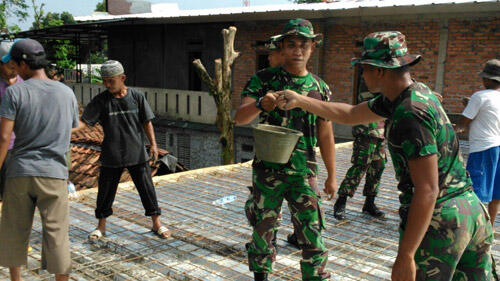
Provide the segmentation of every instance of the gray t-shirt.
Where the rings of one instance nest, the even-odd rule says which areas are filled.
[[[7,177],[19,177],[26,176],[68,179],[68,169],[66,164],[65,155],[69,148],[72,128],[78,127],[78,105],[74,94],[71,89],[62,83],[50,80],[41,80],[33,78],[13,85],[8,88],[0,106],[0,116],[15,121],[14,130],[16,137],[10,160],[7,166]]]
[[[145,148],[145,141],[146,137],[144,126],[149,121],[155,117],[144,95],[139,90],[132,88],[128,88],[127,95],[121,98],[116,98],[107,90],[93,98],[91,102],[86,106],[81,118],[83,122],[91,126],[95,125],[98,122],[102,125],[104,133],[104,137],[101,148],[102,148],[100,159],[101,165],[105,167],[127,167],[148,162],[148,155]]]

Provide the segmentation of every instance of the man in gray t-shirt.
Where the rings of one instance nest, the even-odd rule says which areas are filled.
[[[15,43],[8,54],[2,57],[2,63],[12,63],[25,81],[8,87],[0,108],[1,125],[0,130],[0,168],[4,161],[12,132],[17,136],[8,165],[0,227],[0,265],[9,267],[12,280],[20,280],[20,266],[27,263],[26,248],[31,230],[35,207],[39,209],[42,222],[43,237],[42,242],[42,267],[55,275],[56,280],[68,280],[71,267],[68,230],[69,226],[69,210],[67,185],[68,171],[65,156],[70,144],[71,129],[78,126],[78,106],[74,95],[70,88],[58,82],[48,79],[43,68],[47,63],[44,50],[38,41],[23,38]]]

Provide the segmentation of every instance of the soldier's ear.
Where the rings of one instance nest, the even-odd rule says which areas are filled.
[[[386,74],[386,72],[384,68],[376,67],[377,75],[380,79],[381,78]]]

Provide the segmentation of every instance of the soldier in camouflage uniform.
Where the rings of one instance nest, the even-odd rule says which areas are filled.
[[[279,43],[275,39],[276,36],[272,36],[269,40],[265,45],[268,52],[268,56],[269,66],[273,68],[282,66],[284,63],[284,58],[279,49]],[[247,208],[246,209],[247,217],[255,217],[255,211],[253,201],[253,197],[251,194],[246,204]],[[291,233],[293,234],[288,235],[288,242],[294,246],[298,248],[298,243],[296,237],[297,237],[295,233]],[[277,249],[277,235],[278,231],[275,231],[272,241],[273,246]],[[282,212],[279,213],[276,225],[277,228],[279,228],[281,224],[282,218]],[[248,186],[251,193],[253,189],[252,186]]]
[[[363,75],[370,92],[382,92],[382,96],[377,97],[367,102],[357,105],[322,103],[296,94],[290,91],[279,92],[278,107],[289,109],[299,107],[337,122],[348,124],[374,122],[387,118],[387,135],[389,147],[399,185],[401,206],[399,211],[401,218],[399,251],[392,269],[392,280],[494,280],[494,266],[490,251],[494,238],[487,211],[473,192],[471,179],[465,169],[456,134],[439,101],[428,87],[411,79],[409,68],[420,60],[420,56],[409,55],[407,49],[404,35],[396,31],[370,33],[364,40],[364,51],[362,57],[354,60],[353,64],[361,63]]]
[[[366,198],[362,211],[372,216],[378,218],[384,217],[384,213],[378,209],[374,202],[379,190],[380,180],[384,170],[387,159],[385,152],[385,139],[384,135],[385,131],[385,122],[381,121],[366,124],[356,125],[352,127],[352,134],[355,138],[353,144],[353,151],[351,159],[352,166],[347,172],[345,177],[340,186],[338,193],[338,198],[334,206],[334,217],[339,220],[345,219],[345,209],[348,196],[352,198],[363,176],[366,172],[366,178],[363,193]],[[357,99],[357,104],[371,99],[380,94],[374,94],[368,91],[363,79],[361,79]]]
[[[242,92],[242,103],[235,116],[235,124],[247,124],[260,114],[260,123],[280,126],[300,130],[304,135],[300,137],[288,163],[280,164],[254,159],[253,164],[252,192],[245,206],[245,210],[249,221],[253,228],[252,240],[247,246],[250,271],[254,272],[255,280],[267,280],[268,273],[272,271],[272,264],[276,256],[276,250],[271,242],[277,229],[277,221],[284,198],[288,201],[291,217],[299,246],[302,250],[301,270],[303,280],[328,280],[330,275],[325,270],[328,257],[321,235],[324,225],[319,192],[316,182],[317,168],[315,153],[315,147],[319,138],[321,151],[328,173],[328,177],[325,183],[325,193],[333,195],[336,189],[334,159],[334,144],[333,131],[331,122],[319,118],[315,115],[302,110],[284,111],[276,108],[276,96],[274,92],[286,89],[292,89],[304,95],[329,102],[331,95],[329,88],[323,80],[307,71],[306,65],[315,45],[321,41],[321,34],[314,34],[311,23],[303,19],[296,19],[288,22],[285,26],[282,34],[275,38],[279,42],[285,61],[283,66],[267,68],[252,76]]]

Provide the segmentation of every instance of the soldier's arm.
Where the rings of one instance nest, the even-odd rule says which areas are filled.
[[[319,120],[317,121],[318,127],[318,132],[317,132],[319,144],[320,152],[326,168],[327,169],[328,177],[326,181],[324,190],[327,195],[328,193],[328,200],[333,198],[337,190],[336,176],[335,153],[335,141],[334,137],[332,123],[329,121]]]
[[[427,231],[431,221],[435,204],[439,194],[438,175],[438,159],[436,154],[433,154],[421,157],[408,161],[411,179],[414,185],[414,192],[409,211],[406,227],[401,241],[399,246],[397,258],[393,268],[393,280],[401,280],[394,277],[408,274],[414,266],[414,256]]]
[[[344,103],[330,102],[326,102],[300,95],[290,90],[285,90],[277,93],[279,94],[278,101],[278,106],[284,110],[288,110],[299,107],[307,111],[320,116],[326,119],[331,120],[337,123],[351,125],[360,124],[364,124],[372,122],[377,122],[386,119],[374,113],[369,109],[367,101],[357,105],[351,105]]]
[[[257,100],[252,97],[244,97],[242,100],[241,104],[238,108],[235,114],[234,119],[235,124],[240,125],[248,124],[254,120],[259,114],[262,111],[255,106],[256,101]]]
[[[236,113],[234,119],[235,124],[240,125],[248,124],[254,120],[258,116],[261,111],[256,105],[257,100],[252,97],[244,97],[241,104]],[[261,105],[264,110],[269,111],[273,110],[276,106],[276,101],[277,95],[272,92],[268,92],[264,97],[262,97]]]

